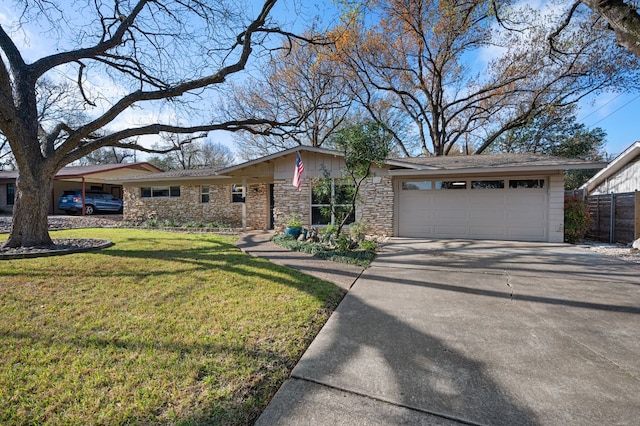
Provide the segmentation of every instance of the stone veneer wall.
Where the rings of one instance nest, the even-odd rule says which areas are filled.
[[[393,236],[393,224],[394,200],[393,183],[391,177],[385,176],[374,176],[367,179],[360,190],[360,197],[362,201],[357,207],[356,216],[359,221],[366,221],[369,226],[369,233],[374,235]],[[301,191],[297,191],[290,183],[276,182],[274,186],[274,219],[276,231],[283,231],[286,225],[286,218],[294,213],[300,216],[305,227],[309,227],[311,197],[310,192],[311,188],[309,179],[303,179]]]
[[[246,213],[247,227],[261,230],[265,230],[269,229],[269,184],[262,184],[249,184],[247,189],[246,204]]]
[[[300,192],[290,183],[283,181],[276,181],[274,184],[274,227],[276,231],[283,231],[286,226],[286,220],[289,216],[296,215],[300,217],[304,227],[308,227],[310,218],[310,205],[311,201],[310,190],[310,179],[303,177]]]
[[[392,178],[388,176],[374,176],[368,178],[361,187],[360,194],[361,204],[358,205],[356,217],[358,221],[365,221],[369,226],[369,233],[374,235],[385,236],[393,236],[394,204],[394,195]]]
[[[172,220],[178,223],[197,221],[205,224],[213,222],[220,222],[237,227],[242,226],[242,203],[231,203],[231,185],[210,185],[210,203],[200,203],[200,185],[180,185],[180,197],[142,198],[140,187],[125,186],[123,190],[124,208],[123,220],[138,223],[149,219],[166,220]],[[255,229],[266,229],[268,225],[268,192],[266,184],[256,184],[248,186],[247,197],[247,227]]]

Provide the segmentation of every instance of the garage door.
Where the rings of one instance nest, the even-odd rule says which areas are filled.
[[[484,179],[440,180],[405,180],[400,182],[399,189],[398,228],[399,236],[410,237],[487,239],[527,241],[548,241],[548,197],[545,179]]]

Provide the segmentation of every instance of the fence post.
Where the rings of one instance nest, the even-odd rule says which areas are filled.
[[[596,196],[596,240],[599,242],[601,237],[600,232],[600,195]]]
[[[612,244],[614,243],[615,235],[615,193],[612,192],[610,195],[610,225],[609,230],[610,228],[610,234],[609,243]]]
[[[637,240],[640,236],[640,196],[638,196],[638,192],[637,189],[634,193],[635,203],[635,208],[633,211],[633,216],[635,220],[635,222],[633,228],[633,241]]]

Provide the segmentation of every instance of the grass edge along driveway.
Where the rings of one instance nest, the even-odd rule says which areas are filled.
[[[238,251],[231,237],[124,229],[85,229],[53,232],[52,238],[107,238],[116,244],[110,248],[96,252],[39,258],[0,261],[0,424],[250,424],[258,417],[344,294],[334,285]]]

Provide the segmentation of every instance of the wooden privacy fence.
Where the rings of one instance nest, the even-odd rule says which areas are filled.
[[[631,243],[636,239],[640,238],[640,194],[637,190],[636,192],[613,194],[591,195],[586,198],[591,218],[591,225],[586,237],[588,239],[604,242],[613,243]]]

